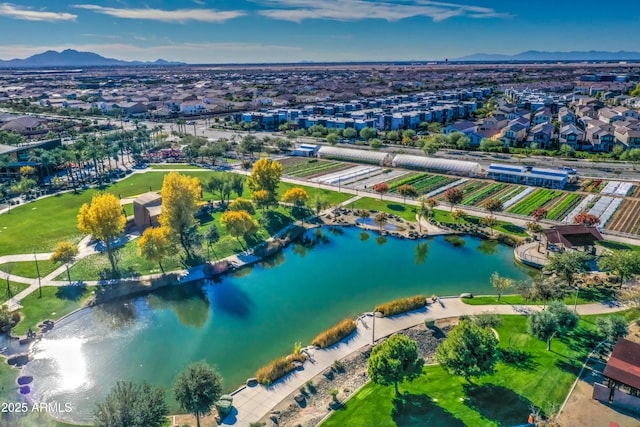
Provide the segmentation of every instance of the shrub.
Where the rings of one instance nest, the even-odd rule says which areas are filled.
[[[337,359],[337,360],[334,361],[332,366],[335,371],[338,372],[344,372],[345,368],[343,363],[342,361]]]
[[[488,327],[489,328],[498,328],[501,324],[501,318],[497,314],[491,313],[482,313],[472,317],[471,320],[479,326],[484,328]]]
[[[256,377],[259,383],[265,385],[269,385],[295,369],[293,361],[304,362],[307,356],[303,353],[295,355],[291,355],[279,358],[264,366],[257,371]]]
[[[383,317],[387,317],[393,315],[410,311],[426,306],[426,297],[423,295],[418,295],[412,297],[404,298],[392,301],[375,307],[375,311],[381,313]]]
[[[312,342],[313,345],[323,348],[330,346],[340,341],[351,334],[356,328],[356,323],[353,319],[345,319],[336,326],[325,331],[318,335]]]

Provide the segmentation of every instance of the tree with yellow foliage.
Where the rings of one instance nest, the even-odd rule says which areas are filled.
[[[267,158],[262,158],[255,163],[250,177],[247,180],[247,184],[254,194],[254,198],[256,197],[255,193],[259,191],[266,191],[268,197],[266,199],[266,205],[269,206],[277,204],[277,188],[283,172],[283,168],[281,163]]]
[[[71,284],[71,279],[70,275],[69,266],[75,259],[79,252],[77,246],[72,243],[68,241],[59,242],[49,260],[54,263],[59,263],[65,265],[68,278],[69,284]]]
[[[233,235],[244,249],[242,243],[239,236],[243,236],[246,241],[246,236],[257,232],[259,227],[257,223],[247,211],[226,211],[221,218],[221,222],[226,228],[229,234]]]
[[[195,215],[198,210],[198,204],[201,199],[201,185],[198,178],[181,175],[175,172],[171,172],[164,179],[161,193],[162,199],[162,212],[159,218],[160,224],[168,229],[171,239],[178,241],[185,251],[187,260],[192,259],[191,247],[192,243],[189,232],[196,224]]]
[[[309,199],[307,192],[303,189],[298,187],[294,187],[285,192],[281,200],[282,202],[291,204],[299,208],[304,206]]]
[[[169,230],[165,227],[154,227],[152,228],[147,228],[138,241],[139,256],[143,257],[150,261],[158,263],[163,274],[165,273],[162,263],[162,260],[168,255],[170,247]]]
[[[105,244],[108,257],[114,274],[117,272],[116,266],[116,262],[111,244],[111,240],[123,233],[126,222],[126,219],[119,201],[117,197],[109,193],[101,193],[93,196],[92,200],[90,204],[83,204],[79,212],[78,219],[78,229],[84,233],[91,234],[95,239],[103,241]]]
[[[255,202],[258,207],[264,210],[270,205],[272,198],[269,192],[265,190],[258,190],[253,192],[253,197]]]

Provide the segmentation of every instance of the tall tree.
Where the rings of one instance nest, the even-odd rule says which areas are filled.
[[[621,316],[611,316],[603,318],[601,317],[596,320],[596,323],[601,334],[611,343],[615,343],[618,339],[623,338],[627,335],[629,331],[627,322],[625,318]]]
[[[574,221],[575,223],[584,225],[589,226],[595,226],[600,224],[600,218],[597,216],[592,214],[586,213],[580,213],[574,217]]]
[[[397,189],[398,194],[400,194],[404,199],[405,204],[406,202],[406,198],[409,197],[414,198],[418,197],[419,193],[418,192],[414,186],[409,184],[402,184],[404,185],[400,185]]]
[[[311,201],[311,205],[316,213],[317,216],[322,210],[326,209],[330,206],[330,202],[328,201],[327,197],[321,194],[316,194]]]
[[[218,258],[213,247],[220,239],[220,233],[215,224],[211,224],[211,225],[206,231],[204,235],[204,239],[207,245],[208,252],[213,251],[215,257]],[[208,257],[210,260],[210,253]]]
[[[253,215],[255,212],[255,208],[253,202],[250,200],[239,197],[229,204],[228,210],[233,211],[245,211]]]
[[[212,407],[222,394],[222,380],[218,373],[204,361],[191,364],[183,371],[179,373],[173,387],[174,394],[176,401],[180,404],[181,408],[196,416],[197,427],[200,427],[200,417],[210,414]]]
[[[491,276],[490,280],[492,285],[496,291],[498,295],[498,301],[500,301],[501,295],[508,289],[512,286],[513,280],[510,278],[500,276],[498,272],[494,272]]]
[[[227,231],[237,239],[241,246],[243,246],[240,237],[244,235],[245,239],[247,235],[255,233],[258,229],[258,225],[249,213],[245,211],[228,211],[223,213],[221,219],[221,223],[226,227]]]
[[[490,329],[480,327],[475,323],[468,320],[462,320],[451,332],[442,344],[436,350],[435,358],[450,374],[463,376],[470,383],[472,377],[492,374],[498,359],[497,345],[498,341]]]
[[[503,210],[503,206],[504,206],[502,201],[496,198],[491,198],[486,200],[483,202],[483,206],[488,212],[489,210],[490,215],[493,216],[495,212],[498,212]]]
[[[169,412],[165,399],[165,392],[163,388],[152,386],[146,383],[140,385],[129,382],[118,381],[104,400],[97,404],[93,413],[96,427],[159,427],[165,425],[167,416]]]
[[[119,201],[117,197],[109,193],[101,193],[93,196],[92,200],[90,204],[83,204],[78,215],[78,226],[79,230],[85,233],[90,234],[96,239],[104,242],[113,273],[117,275],[116,262],[113,252],[112,240],[122,234],[126,223],[126,219]]]
[[[381,231],[388,222],[388,216],[387,214],[383,212],[378,212],[374,218],[374,220],[375,224],[379,226],[379,227]]]
[[[147,228],[138,241],[139,256],[143,257],[150,261],[158,263],[163,274],[165,273],[162,261],[168,254],[170,249],[169,230],[165,227],[156,227],[152,228]]]
[[[373,189],[374,191],[380,194],[381,201],[382,199],[383,194],[387,193],[390,189],[389,185],[385,182],[384,182],[373,185]]]
[[[50,258],[50,262],[63,264],[66,268],[69,284],[71,284],[71,280],[69,268],[69,265],[74,262],[78,254],[78,246],[68,241],[59,242]]]
[[[534,313],[529,317],[528,324],[528,329],[531,334],[537,338],[547,343],[547,350],[551,350],[551,341],[555,336],[564,335],[575,328],[577,326],[579,319],[576,313],[568,309],[566,305],[560,301],[552,301],[545,310]]]
[[[453,212],[453,208],[463,200],[464,194],[463,196],[463,191],[459,189],[454,187],[446,190],[443,197],[451,206],[451,212]]]
[[[172,239],[178,241],[185,251],[187,263],[193,259],[193,255],[191,251],[191,242],[189,238],[189,231],[196,225],[195,214],[198,209],[198,204],[201,199],[201,187],[200,182],[197,178],[181,175],[175,172],[171,172],[164,179],[161,193],[162,197],[162,212],[159,218],[160,224],[168,229]]]
[[[396,334],[382,343],[375,346],[371,352],[368,362],[368,375],[374,383],[384,385],[394,385],[396,395],[400,394],[398,384],[400,381],[416,379],[421,374],[424,361],[418,354],[417,343],[406,336],[401,334]]]
[[[299,208],[303,207],[309,199],[307,192],[303,188],[295,187],[286,191],[282,197],[282,202],[287,203]]]
[[[533,218],[535,222],[538,222],[547,217],[548,212],[545,208],[541,207],[537,207],[531,214],[532,219]]]
[[[260,191],[266,191],[268,196],[267,202],[271,206],[277,204],[277,189],[282,175],[283,169],[281,163],[267,158],[262,158],[255,163],[250,177],[247,180],[247,184],[254,193]]]
[[[640,274],[640,254],[637,252],[626,250],[614,250],[605,254],[598,259],[598,268],[603,271],[613,271],[618,278],[621,286],[627,281],[635,275]]]
[[[567,250],[561,253],[555,253],[548,257],[548,262],[545,268],[545,270],[554,272],[564,279],[565,279],[569,286],[573,286],[574,276],[578,274],[589,270],[588,262],[593,258],[591,256],[585,253],[574,250]]]

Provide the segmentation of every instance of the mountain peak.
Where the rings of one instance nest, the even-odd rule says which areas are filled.
[[[44,67],[69,67],[114,66],[149,65],[182,65],[185,63],[173,62],[159,59],[154,62],[126,61],[111,58],[107,58],[93,52],[84,52],[69,48],[59,52],[51,50],[36,54],[24,59],[0,60],[0,68],[21,68]]]

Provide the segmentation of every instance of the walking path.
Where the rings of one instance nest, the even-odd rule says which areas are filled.
[[[421,324],[427,319],[439,319],[464,315],[472,315],[489,312],[499,314],[526,314],[543,309],[541,306],[497,305],[468,305],[458,298],[445,298],[440,300],[443,304],[433,303],[422,309],[389,318],[373,318],[370,313],[363,316],[358,320],[357,330],[343,342],[326,349],[316,349],[308,346],[305,350],[309,357],[303,365],[303,370],[290,374],[283,379],[268,387],[260,385],[252,387],[245,386],[234,393],[234,411],[221,423],[225,425],[232,425],[238,427],[246,427],[267,415],[278,404],[310,380],[330,367],[335,361],[362,349],[373,342],[374,323],[375,321],[375,341],[399,331]],[[624,305],[596,303],[577,306],[580,315],[610,313],[625,309]]]

